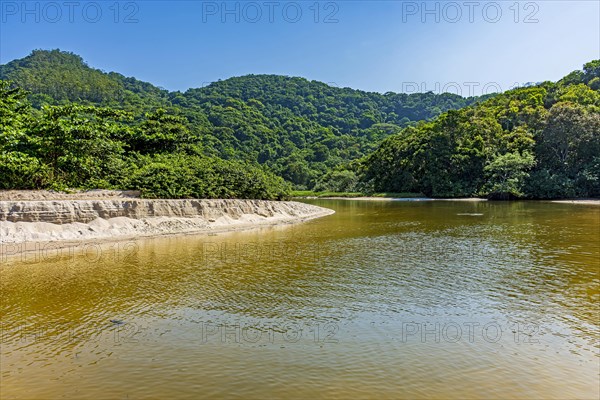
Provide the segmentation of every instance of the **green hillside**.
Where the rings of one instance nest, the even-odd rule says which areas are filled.
[[[368,154],[375,149],[379,141],[421,120],[432,118],[448,110],[462,108],[478,100],[474,98],[467,99],[451,94],[380,94],[330,86],[320,82],[275,75],[251,75],[219,81],[203,88],[191,89],[184,93],[166,91],[144,82],[115,73],[106,73],[90,67],[77,55],[57,50],[50,51],[36,50],[29,56],[0,66],[0,78],[31,92],[28,97],[34,109],[39,109],[45,105],[61,105],[74,104],[124,110],[130,113],[134,121],[143,121],[145,114],[164,109],[168,115],[181,116],[195,150],[203,155],[262,164],[300,189],[313,188],[326,173],[332,169]]]
[[[363,185],[371,190],[393,192],[421,192],[430,196],[445,197],[484,195],[494,198],[511,198],[520,197],[543,198],[600,196],[600,60],[585,64],[583,71],[575,71],[557,83],[547,82],[536,86],[509,91],[477,105],[445,113],[430,122],[423,122],[408,128],[385,140],[377,150],[354,168],[360,169]]]
[[[593,61],[558,82],[548,82],[482,98],[464,98],[450,94],[381,94],[331,86],[301,78],[272,75],[251,75],[232,78],[184,92],[170,92],[130,77],[91,68],[77,55],[65,52],[37,50],[27,57],[0,66],[0,188],[139,188],[149,197],[233,197],[286,198],[291,189],[356,192],[416,192],[439,197],[484,195],[494,198],[600,196],[600,61]]]

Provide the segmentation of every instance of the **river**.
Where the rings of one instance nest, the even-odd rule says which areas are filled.
[[[0,267],[1,312],[0,398],[110,398],[340,398],[599,398],[600,207],[594,206],[530,202],[390,201],[312,200],[308,202],[336,210],[336,214],[304,223],[215,235],[168,237],[104,244],[86,243],[61,251],[48,246],[19,257],[4,258]]]

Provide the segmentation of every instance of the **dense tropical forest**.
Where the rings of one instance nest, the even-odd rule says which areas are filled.
[[[500,198],[526,197],[545,198],[600,195],[600,61],[594,61],[556,83],[545,83],[492,96],[465,98],[447,93],[381,94],[331,86],[307,79],[270,75],[251,75],[224,80],[184,92],[170,92],[136,79],[91,68],[78,56],[69,52],[36,50],[29,56],[0,66],[0,189],[30,189],[105,188],[140,189],[145,197],[200,197],[281,199],[289,197],[292,188],[333,191],[390,192],[417,192],[432,196],[461,196],[482,195]]]
[[[423,122],[405,129],[398,134],[383,141],[379,148],[353,168],[360,171],[363,184],[373,191],[421,192],[433,197],[451,197],[479,195],[495,198],[531,198],[600,197],[600,60],[585,64],[583,71],[575,71],[556,83],[547,82],[531,87],[515,89],[496,96],[480,104],[448,112],[429,122]]]
[[[247,169],[276,186],[275,192],[288,193],[291,186],[283,183],[272,175],[281,176],[297,189],[313,189],[324,175],[336,167],[369,154],[382,139],[422,119],[429,119],[450,109],[458,109],[477,101],[450,94],[378,94],[338,88],[300,78],[268,75],[253,75],[216,82],[206,87],[185,92],[170,92],[132,78],[91,68],[78,56],[67,52],[37,50],[27,57],[0,66],[0,79],[5,80],[2,91],[3,123],[2,164],[4,178],[0,184],[4,187],[144,187],[151,183],[171,190],[147,189],[156,196],[223,196],[221,192],[197,190],[188,187],[191,178],[205,169],[204,164],[218,164],[240,172],[240,181],[246,181],[244,174]],[[256,196],[239,190],[234,191],[237,196]]]

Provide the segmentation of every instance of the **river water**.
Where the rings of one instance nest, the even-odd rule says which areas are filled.
[[[337,214],[304,223],[208,236],[166,237],[99,245],[88,243],[61,250],[45,247],[18,257],[3,258],[0,269],[1,313],[0,395],[1,399],[110,398],[342,398],[599,398],[600,208],[593,206],[531,202],[446,202],[313,200],[313,204],[335,209]]]

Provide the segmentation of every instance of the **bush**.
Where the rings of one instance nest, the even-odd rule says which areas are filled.
[[[251,199],[280,200],[290,198],[291,188],[283,179],[265,171],[261,168],[247,163],[227,161],[215,158],[194,156],[176,155],[156,155],[140,157],[137,161],[130,175],[126,188],[140,190],[144,198],[236,198]]]
[[[23,153],[15,152],[5,152],[0,154],[0,189],[38,189],[46,187],[50,184],[49,168],[41,163],[38,159]]]
[[[323,176],[315,186],[314,191],[321,192],[319,191],[342,192],[350,192],[357,191],[358,177],[353,171],[347,170],[341,171],[332,171]]]
[[[545,168],[531,173],[525,184],[525,191],[528,197],[538,199],[550,199],[570,197],[574,197],[575,195],[574,182],[563,174],[554,174]]]

